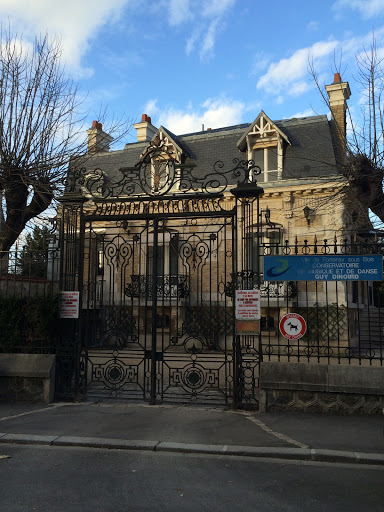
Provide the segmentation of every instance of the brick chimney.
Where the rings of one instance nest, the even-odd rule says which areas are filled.
[[[104,152],[108,152],[110,148],[110,144],[113,140],[113,137],[102,131],[102,124],[97,121],[93,121],[91,128],[87,130],[88,138],[88,153]]]
[[[134,127],[137,131],[137,138],[138,142],[149,142],[153,138],[157,131],[157,128],[151,124],[151,118],[145,114],[142,114],[142,118],[140,123],[134,124]]]
[[[334,73],[334,80],[332,84],[325,86],[329,98],[329,102],[336,141],[338,152],[338,157],[343,160],[345,154],[346,134],[346,123],[347,101],[351,95],[350,87],[348,82],[342,82],[340,73]]]

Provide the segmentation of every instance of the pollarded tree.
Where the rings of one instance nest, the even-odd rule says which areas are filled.
[[[360,116],[354,113],[353,117],[347,106],[349,126],[346,139],[344,136],[344,119],[338,118],[319,84],[316,72],[312,64],[310,67],[310,71],[322,96],[328,107],[333,113],[333,120],[336,136],[339,141],[344,139],[345,143],[338,146],[339,160],[338,164],[346,181],[346,186],[354,204],[360,204],[362,213],[371,211],[384,225],[384,192],[383,188],[384,168],[384,62],[373,35],[371,47],[363,50],[356,55],[357,75],[356,80],[360,87],[361,98],[360,103],[361,111]],[[340,83],[341,89],[346,83]]]
[[[361,125],[351,121],[352,131],[350,146],[349,165],[345,166],[344,172],[354,196],[358,198],[363,207],[369,208],[384,224],[384,193],[383,189],[384,167],[384,141],[383,137],[384,125],[384,74],[383,61],[374,38],[371,48],[362,52],[356,59],[359,72],[359,79],[363,100],[362,107]]]
[[[29,45],[9,31],[0,30],[0,235],[0,256],[9,250],[29,221],[39,216],[50,206],[56,195],[62,190],[70,158],[86,154],[86,142],[83,130],[79,123],[85,118],[85,113],[81,111],[82,100],[73,81],[66,73],[61,61],[61,42],[56,39],[50,40],[48,36],[36,38],[33,44]],[[107,131],[118,141],[129,129],[128,124],[119,119],[113,122]]]

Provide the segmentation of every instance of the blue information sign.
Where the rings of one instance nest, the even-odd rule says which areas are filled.
[[[282,255],[280,256],[264,256],[264,272],[263,276],[265,281],[362,281],[383,281],[383,257],[380,255],[336,255],[286,256]]]

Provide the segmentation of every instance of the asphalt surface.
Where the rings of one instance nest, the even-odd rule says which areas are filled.
[[[242,456],[332,462],[384,465],[384,415],[370,416],[333,416],[306,414],[260,413],[186,406],[154,406],[131,404],[89,403],[72,404],[68,403],[43,404],[1,403],[0,408],[0,443],[11,444],[35,444],[39,445],[110,448],[164,452]]]
[[[0,453],[7,458],[0,459],[0,480],[1,512],[166,512],[228,512],[241,511],[273,512],[378,512],[383,510],[384,496],[384,466],[360,464],[344,464],[245,457],[237,457],[130,450],[97,449],[81,447],[64,447],[41,445],[2,444],[0,448]]]

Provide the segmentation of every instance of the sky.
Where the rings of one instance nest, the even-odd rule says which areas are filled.
[[[349,82],[352,93],[349,106],[357,114],[361,102],[360,87],[357,80],[355,56],[371,46],[373,30],[379,49],[384,53],[384,0],[324,0],[317,2],[300,0],[265,2],[248,0],[65,0],[0,0],[0,16],[3,26],[10,24],[11,30],[28,43],[37,35],[47,32],[50,37],[59,36],[63,47],[62,58],[68,72],[76,81],[88,112],[85,127],[89,128],[102,106],[108,106],[108,115],[130,119],[132,123],[139,122],[143,113],[150,115],[155,126],[163,125],[177,135],[206,129],[252,122],[262,109],[273,120],[329,113],[308,71],[308,62],[312,61],[321,85],[332,83],[334,72],[341,71],[342,80]],[[123,142],[135,142],[137,132],[132,129]]]

